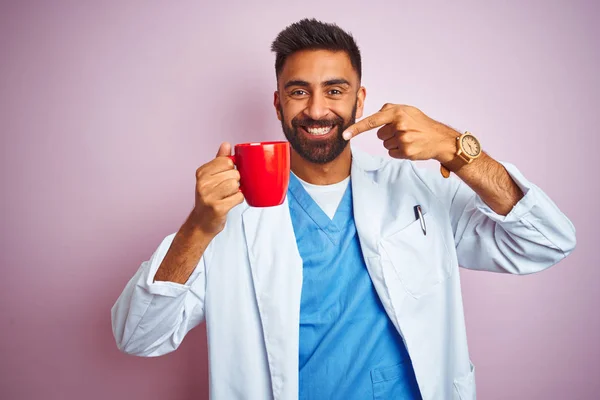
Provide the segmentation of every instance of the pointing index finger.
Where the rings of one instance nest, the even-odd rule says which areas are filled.
[[[379,111],[364,119],[352,125],[345,130],[343,134],[344,139],[349,140],[354,137],[363,132],[365,132],[386,124],[393,122],[393,114],[388,111]]]

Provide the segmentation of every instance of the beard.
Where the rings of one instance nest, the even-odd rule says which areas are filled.
[[[355,102],[350,118],[346,121],[335,113],[333,118],[315,120],[302,114],[300,114],[292,119],[291,126],[286,124],[282,107],[280,105],[279,110],[282,117],[281,123],[284,134],[293,149],[304,159],[310,162],[318,164],[326,164],[336,159],[343,151],[349,143],[342,136],[344,131],[356,121],[357,103]],[[311,140],[303,134],[298,131],[300,127],[306,127],[308,126],[317,128],[320,127],[329,127],[336,130],[334,135],[326,140]]]

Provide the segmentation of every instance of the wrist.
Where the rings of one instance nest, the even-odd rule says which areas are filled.
[[[203,228],[202,224],[194,211],[192,211],[186,220],[182,225],[181,230],[186,232],[188,235],[208,244],[216,235],[215,233],[212,233]]]

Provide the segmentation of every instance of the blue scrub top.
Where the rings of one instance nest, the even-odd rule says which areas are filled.
[[[373,286],[364,261],[354,221],[351,183],[348,187],[332,220],[321,209],[294,175],[290,174],[288,201],[298,248],[303,261],[303,282],[301,298],[299,344],[299,399],[421,399],[412,364],[402,339],[388,317]]]

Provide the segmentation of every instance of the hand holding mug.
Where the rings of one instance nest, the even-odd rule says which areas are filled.
[[[216,158],[198,168],[196,172],[196,182],[195,205],[192,213],[195,224],[205,233],[213,236],[222,231],[225,226],[227,213],[234,207],[244,201],[244,196],[239,189],[240,173],[235,168],[233,161],[229,158],[231,154],[231,145],[227,143],[222,143],[219,149]]]

